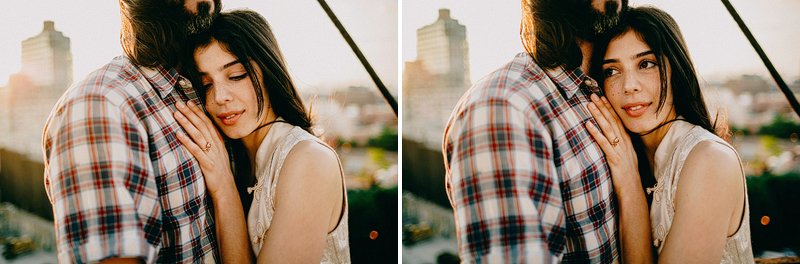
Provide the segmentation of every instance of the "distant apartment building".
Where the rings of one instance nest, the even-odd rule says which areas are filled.
[[[0,91],[0,135],[0,148],[11,150],[37,160],[41,160],[41,137],[45,122],[51,110],[58,99],[72,82],[72,60],[70,48],[70,39],[60,32],[55,30],[55,25],[53,21],[45,21],[43,31],[35,36],[22,41],[22,49],[21,72],[11,75],[7,86]]]
[[[437,77],[450,86],[462,86],[470,82],[469,81],[468,47],[466,37],[466,27],[451,17],[449,9],[440,9],[438,19],[433,23],[418,29],[417,32],[417,59],[428,73]]]
[[[438,19],[434,22],[417,30],[417,59],[405,63],[403,75],[403,110],[404,126],[403,136],[424,143],[430,147],[436,149],[440,148],[442,135],[445,123],[458,100],[471,84],[469,69],[468,46],[466,38],[466,27],[451,17],[449,9],[440,9]]]
[[[50,87],[62,90],[71,84],[72,80],[72,56],[70,50],[70,39],[61,32],[55,30],[55,25],[53,21],[45,21],[43,29],[41,33],[22,42],[22,74],[26,75],[31,81],[36,86]]]

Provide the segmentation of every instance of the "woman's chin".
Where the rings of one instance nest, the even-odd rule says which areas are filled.
[[[242,134],[237,131],[223,131],[223,134],[225,134],[225,136],[231,139],[237,140],[243,138],[245,135]]]
[[[647,128],[649,126],[642,124],[637,123],[634,123],[630,124],[624,124],[625,128],[630,132],[634,134],[640,134],[645,133],[649,131]]]
[[[632,132],[631,133],[639,135],[647,133],[652,131],[652,130],[656,127],[652,125],[649,125],[645,126],[638,126],[626,127],[628,131]]]

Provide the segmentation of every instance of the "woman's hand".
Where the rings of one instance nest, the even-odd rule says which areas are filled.
[[[207,189],[212,198],[215,208],[216,234],[221,258],[224,263],[252,263],[253,256],[247,233],[245,215],[240,202],[230,167],[229,157],[221,135],[202,109],[190,101],[186,104],[177,101],[176,106],[180,112],[174,112],[174,117],[189,135],[178,132],[177,135],[180,142],[185,145],[190,152],[198,161],[202,170]]]
[[[198,160],[205,179],[206,186],[212,198],[216,198],[220,191],[231,191],[236,192],[236,189],[229,163],[229,157],[222,138],[210,119],[204,114],[206,113],[191,101],[186,104],[177,101],[176,106],[180,112],[174,112],[174,117],[188,134],[181,133],[177,133],[178,140],[185,145],[191,154]]]
[[[590,121],[586,122],[586,127],[589,132],[598,143],[605,154],[608,163],[611,170],[613,188],[619,203],[618,210],[619,228],[623,262],[630,263],[652,263],[654,255],[650,246],[651,238],[650,222],[648,208],[638,171],[638,161],[630,139],[622,123],[611,105],[606,98],[600,98],[593,93],[590,97],[592,101],[587,106],[602,131],[593,125]]]
[[[605,97],[601,98],[594,94],[590,96],[592,102],[586,104],[590,112],[600,127],[599,129],[588,120],[585,124],[586,128],[592,136],[598,143],[605,154],[606,158],[612,173],[612,182],[615,190],[619,195],[624,193],[637,192],[643,192],[638,171],[638,162],[636,154],[632,145],[631,140],[621,121],[611,105]]]

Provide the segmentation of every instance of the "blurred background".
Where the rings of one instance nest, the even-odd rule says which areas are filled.
[[[524,51],[519,37],[520,1],[404,0],[402,4],[403,116],[402,142],[403,146],[402,162],[403,166],[402,223],[403,263],[457,263],[457,245],[452,210],[444,189],[444,165],[441,150],[444,127],[456,102],[475,81],[507,63],[518,53]],[[800,251],[800,146],[800,120],[776,85],[762,62],[721,2],[712,0],[682,1],[630,0],[631,5],[654,5],[670,13],[680,26],[697,69],[704,83],[704,95],[710,107],[727,113],[729,124],[734,130],[733,144],[741,155],[746,171],[750,205],[752,241],[755,257],[770,259],[796,256]],[[800,42],[800,18],[794,14],[800,9],[800,1],[789,0],[761,1],[730,0],[797,98],[800,91],[800,55],[796,43]]]
[[[101,0],[81,1],[34,0],[6,3],[0,10],[0,102],[0,253],[0,263],[56,263],[51,206],[43,187],[41,136],[44,123],[54,104],[73,81],[77,81],[122,53],[119,42],[120,23],[118,2]],[[396,115],[383,99],[365,70],[317,1],[261,1],[223,0],[223,9],[248,8],[261,13],[271,24],[299,90],[317,122],[317,130],[327,142],[336,148],[345,170],[350,210],[349,222],[352,259],[354,263],[395,262],[397,258],[398,180],[398,136]],[[392,0],[354,0],[350,1],[334,1],[328,4],[365,55],[390,92],[397,98],[398,4]]]

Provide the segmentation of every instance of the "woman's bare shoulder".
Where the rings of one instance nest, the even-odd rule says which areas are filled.
[[[719,142],[711,140],[704,140],[695,145],[688,155],[681,171],[680,179],[678,185],[678,191],[693,197],[701,197],[712,194],[734,197],[742,195],[743,185],[743,176],[739,158],[735,150]],[[729,201],[735,201],[733,198]]]
[[[314,140],[305,140],[298,143],[292,148],[284,161],[281,178],[287,177],[297,177],[293,175],[302,175],[301,179],[294,179],[299,183],[304,184],[332,184],[339,181],[340,171],[337,155],[333,150],[322,143]]]

